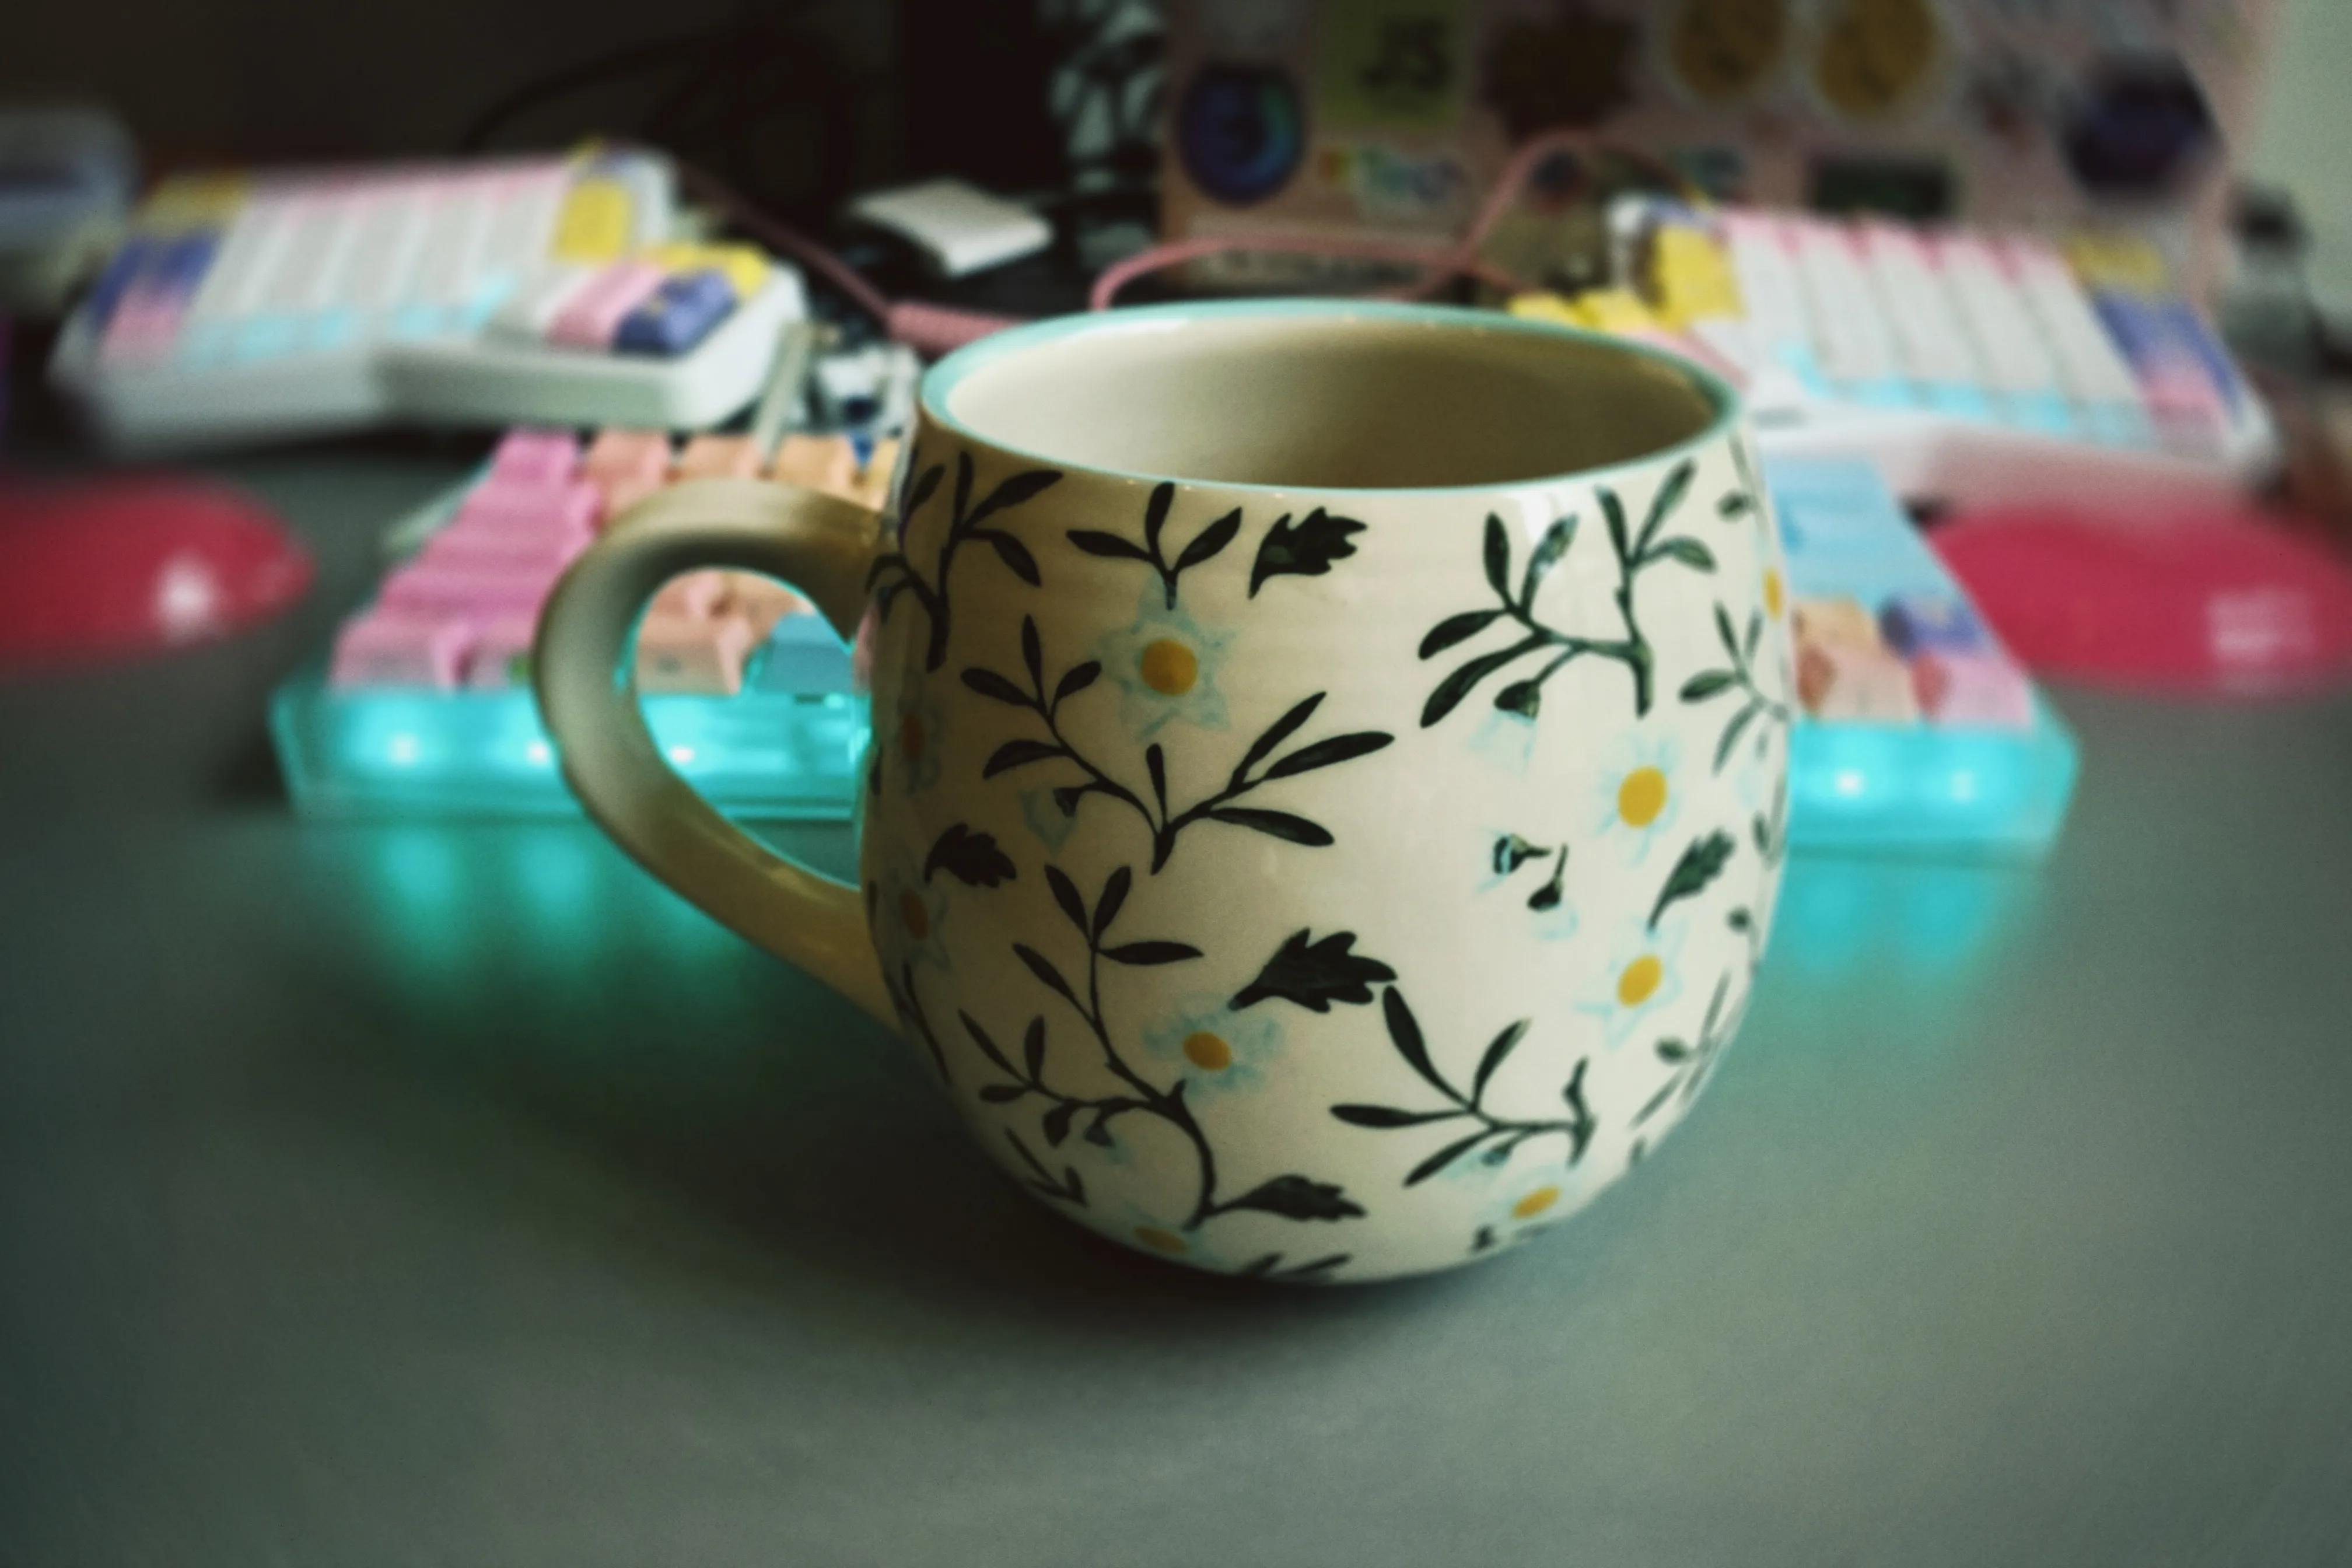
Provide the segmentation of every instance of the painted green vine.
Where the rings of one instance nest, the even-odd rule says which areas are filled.
[[[979,666],[963,670],[962,682],[977,694],[1036,714],[1049,737],[1015,739],[999,747],[983,764],[983,779],[1035,763],[1061,761],[1085,774],[1084,782],[1055,787],[1053,799],[1065,816],[1074,816],[1086,797],[1100,795],[1137,814],[1152,834],[1150,871],[1162,869],[1183,830],[1206,821],[1241,827],[1307,847],[1326,847],[1336,841],[1326,827],[1297,814],[1234,804],[1263,785],[1359,758],[1389,746],[1395,737],[1383,731],[1359,731],[1326,737],[1269,762],[1270,755],[1309,720],[1328,694],[1318,692],[1304,698],[1258,736],[1234,768],[1224,787],[1179,811],[1169,801],[1164,749],[1155,742],[1143,753],[1150,796],[1118,781],[1078,749],[1060,725],[1062,704],[1094,684],[1102,671],[1098,661],[1088,660],[1067,668],[1048,687],[1044,669],[1042,644],[1033,617],[1023,617],[1022,651],[1028,683],[1025,689],[1000,673]]]
[[[1715,622],[1729,667],[1704,671],[1685,681],[1678,696],[1685,704],[1706,703],[1728,691],[1737,691],[1745,698],[1722,731],[1714,757],[1714,770],[1719,773],[1742,733],[1760,716],[1774,724],[1787,726],[1792,714],[1785,702],[1768,696],[1756,682],[1754,668],[1766,622],[1761,609],[1751,613],[1744,638],[1736,637],[1729,612],[1718,603],[1715,610]]]
[[[1619,637],[1593,637],[1570,633],[1538,619],[1534,607],[1539,588],[1573,545],[1579,521],[1573,514],[1556,520],[1530,553],[1515,593],[1510,584],[1512,553],[1507,530],[1498,514],[1487,514],[1483,551],[1486,577],[1499,607],[1462,612],[1439,623],[1423,638],[1418,654],[1423,661],[1471,639],[1506,618],[1524,634],[1509,646],[1472,658],[1448,674],[1430,694],[1421,717],[1423,728],[1433,726],[1448,715],[1486,679],[1531,655],[1551,653],[1540,670],[1504,686],[1494,698],[1495,708],[1533,720],[1539,712],[1543,686],[1579,657],[1599,657],[1622,665],[1633,679],[1635,715],[1646,715],[1653,700],[1654,653],[1638,620],[1635,589],[1643,573],[1670,563],[1709,574],[1716,569],[1715,556],[1706,545],[1688,536],[1661,537],[1691,487],[1696,465],[1685,459],[1664,481],[1638,533],[1630,532],[1623,503],[1612,488],[1596,487],[1618,574],[1613,597],[1624,630]]]
[[[923,665],[935,672],[945,661],[950,621],[950,578],[960,547],[974,542],[989,544],[1007,568],[1034,588],[1042,583],[1035,561],[1024,544],[1011,533],[990,524],[998,514],[1030,500],[1060,480],[1061,471],[1043,468],[1024,470],[1009,476],[975,504],[971,500],[975,471],[969,452],[959,452],[947,531],[939,546],[934,576],[925,577],[908,552],[915,517],[939,489],[947,466],[938,463],[921,470],[908,490],[898,528],[898,550],[877,557],[868,574],[867,589],[874,595],[877,616],[886,623],[896,598],[909,593],[927,613],[929,629]]]
[[[1048,1148],[1059,1148],[1073,1133],[1102,1147],[1111,1147],[1111,1125],[1121,1117],[1141,1113],[1181,1132],[1192,1148],[1197,1166],[1196,1200],[1180,1228],[1188,1235],[1216,1216],[1255,1210],[1301,1221],[1339,1221],[1365,1214],[1339,1186],[1294,1173],[1272,1178],[1234,1197],[1221,1197],[1214,1151],[1185,1099],[1185,1079],[1163,1089],[1139,1073],[1112,1043],[1102,1002],[1102,965],[1145,967],[1189,962],[1202,955],[1192,944],[1162,940],[1127,941],[1106,945],[1134,882],[1130,868],[1114,869],[1091,909],[1066,873],[1049,864],[1044,872],[1058,908],[1086,945],[1083,994],[1049,957],[1023,942],[1013,943],[1013,952],[1040,983],[1067,1004],[1089,1033],[1104,1067],[1125,1087],[1118,1093],[1089,1097],[1057,1090],[1048,1081],[1049,1034],[1042,1014],[1031,1019],[1017,1064],[968,1012],[958,1016],[976,1047],[1002,1076],[977,1091],[983,1101],[1005,1105],[1034,1097],[1047,1102],[1039,1131]],[[1032,1184],[1043,1193],[1084,1206],[1083,1187],[1072,1168],[1058,1184],[1016,1137],[1013,1146],[1035,1173]],[[1307,1267],[1311,1270],[1337,1267],[1344,1256]]]
[[[1446,1103],[1428,1110],[1354,1102],[1332,1107],[1333,1116],[1352,1125],[1379,1130],[1398,1130],[1469,1121],[1473,1130],[1437,1148],[1409,1173],[1402,1184],[1414,1187],[1486,1144],[1481,1157],[1488,1165],[1501,1165],[1519,1145],[1539,1137],[1560,1135],[1568,1139],[1567,1166],[1573,1167],[1582,1157],[1597,1124],[1584,1100],[1583,1082],[1589,1058],[1579,1058],[1560,1093],[1570,1113],[1566,1118],[1528,1121],[1498,1117],[1485,1108],[1484,1100],[1496,1074],[1528,1031],[1532,1019],[1519,1019],[1498,1033],[1483,1052],[1467,1093],[1456,1088],[1433,1064],[1419,1025],[1400,990],[1391,985],[1381,994],[1383,1018],[1392,1045],[1402,1058]]]

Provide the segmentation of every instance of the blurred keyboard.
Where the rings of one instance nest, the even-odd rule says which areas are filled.
[[[307,816],[571,814],[578,808],[562,783],[530,689],[530,652],[540,608],[563,569],[614,516],[676,479],[728,476],[783,479],[881,506],[897,457],[895,441],[861,449],[846,437],[789,435],[769,454],[747,436],[698,436],[678,447],[662,432],[608,428],[584,445],[569,432],[523,429],[507,436],[480,477],[399,531],[416,547],[390,570],[374,600],[341,626],[326,661],[281,687],[273,702],[272,731],[295,805]],[[751,816],[845,817],[868,728],[863,698],[852,695],[849,651],[821,615],[784,586],[755,574],[705,570],[673,580],[652,603],[635,634],[634,671],[655,734],[675,766],[722,807]]]
[[[179,447],[349,429],[394,419],[464,424],[623,424],[692,429],[721,422],[758,395],[782,326],[805,313],[798,275],[748,247],[680,243],[670,166],[652,154],[623,151],[592,156],[181,178],[159,185],[59,339],[50,374],[117,447]]]
[[[1617,287],[1574,298],[1525,296],[1514,310],[1661,342],[1709,360],[1743,387],[1767,454],[1871,460],[1904,500],[1960,505],[2063,500],[2117,507],[2140,497],[2243,491],[2274,469],[2281,451],[2272,421],[2212,330],[2170,287],[2161,260],[2146,247],[2084,243],[2062,248],[2036,237],[1738,209],[1703,210],[1649,196],[1620,201],[1611,214]]]

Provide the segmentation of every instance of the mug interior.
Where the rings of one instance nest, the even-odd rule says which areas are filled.
[[[1204,482],[1287,488],[1413,489],[1514,483],[1565,476],[1639,460],[1698,438],[1732,415],[1735,396],[1719,380],[1677,358],[1611,339],[1481,311],[1338,301],[1272,301],[1146,308],[1045,322],[997,334],[943,360],[926,378],[923,402],[933,421],[1048,464]]]

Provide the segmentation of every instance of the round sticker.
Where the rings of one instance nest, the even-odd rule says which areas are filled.
[[[1812,69],[1815,88],[1829,108],[1849,121],[1865,121],[1889,119],[1913,107],[1937,76],[1946,53],[1943,22],[1930,0],[1835,0],[1822,20]]]
[[[1728,106],[1749,99],[1776,73],[1785,52],[1790,32],[1790,0],[1685,0],[1665,33],[1665,58],[1672,77],[1692,98],[1707,106]]]
[[[1229,205],[1245,205],[1269,197],[1287,184],[1302,161],[1306,142],[1304,119],[1297,89],[1286,73],[1273,65],[1210,64],[1200,68],[1183,91],[1176,115],[1176,145],[1184,172],[1203,193]]]

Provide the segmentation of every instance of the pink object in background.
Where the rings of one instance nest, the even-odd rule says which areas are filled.
[[[2034,721],[2030,689],[2022,669],[1998,653],[1922,651],[1911,657],[1910,668],[1913,689],[1922,710],[1934,721],[1947,726],[1984,725],[2029,730]]]
[[[450,689],[456,687],[474,640],[473,627],[467,622],[407,613],[396,608],[377,607],[346,625],[337,639],[329,674],[330,682],[339,686],[409,686]]]
[[[2257,697],[2322,689],[2352,679],[2352,569],[2325,547],[2252,508],[2228,512],[2186,511],[2173,517],[2114,517],[2060,510],[2020,508],[1958,514],[1930,533],[1932,543],[2011,650],[2033,670],[2099,683],[2193,694]]]
[[[0,669],[47,662],[127,656],[167,650],[219,638],[274,617],[296,602],[310,584],[313,563],[299,545],[259,505],[223,487],[191,479],[152,478],[72,483],[13,483],[0,487]]]

